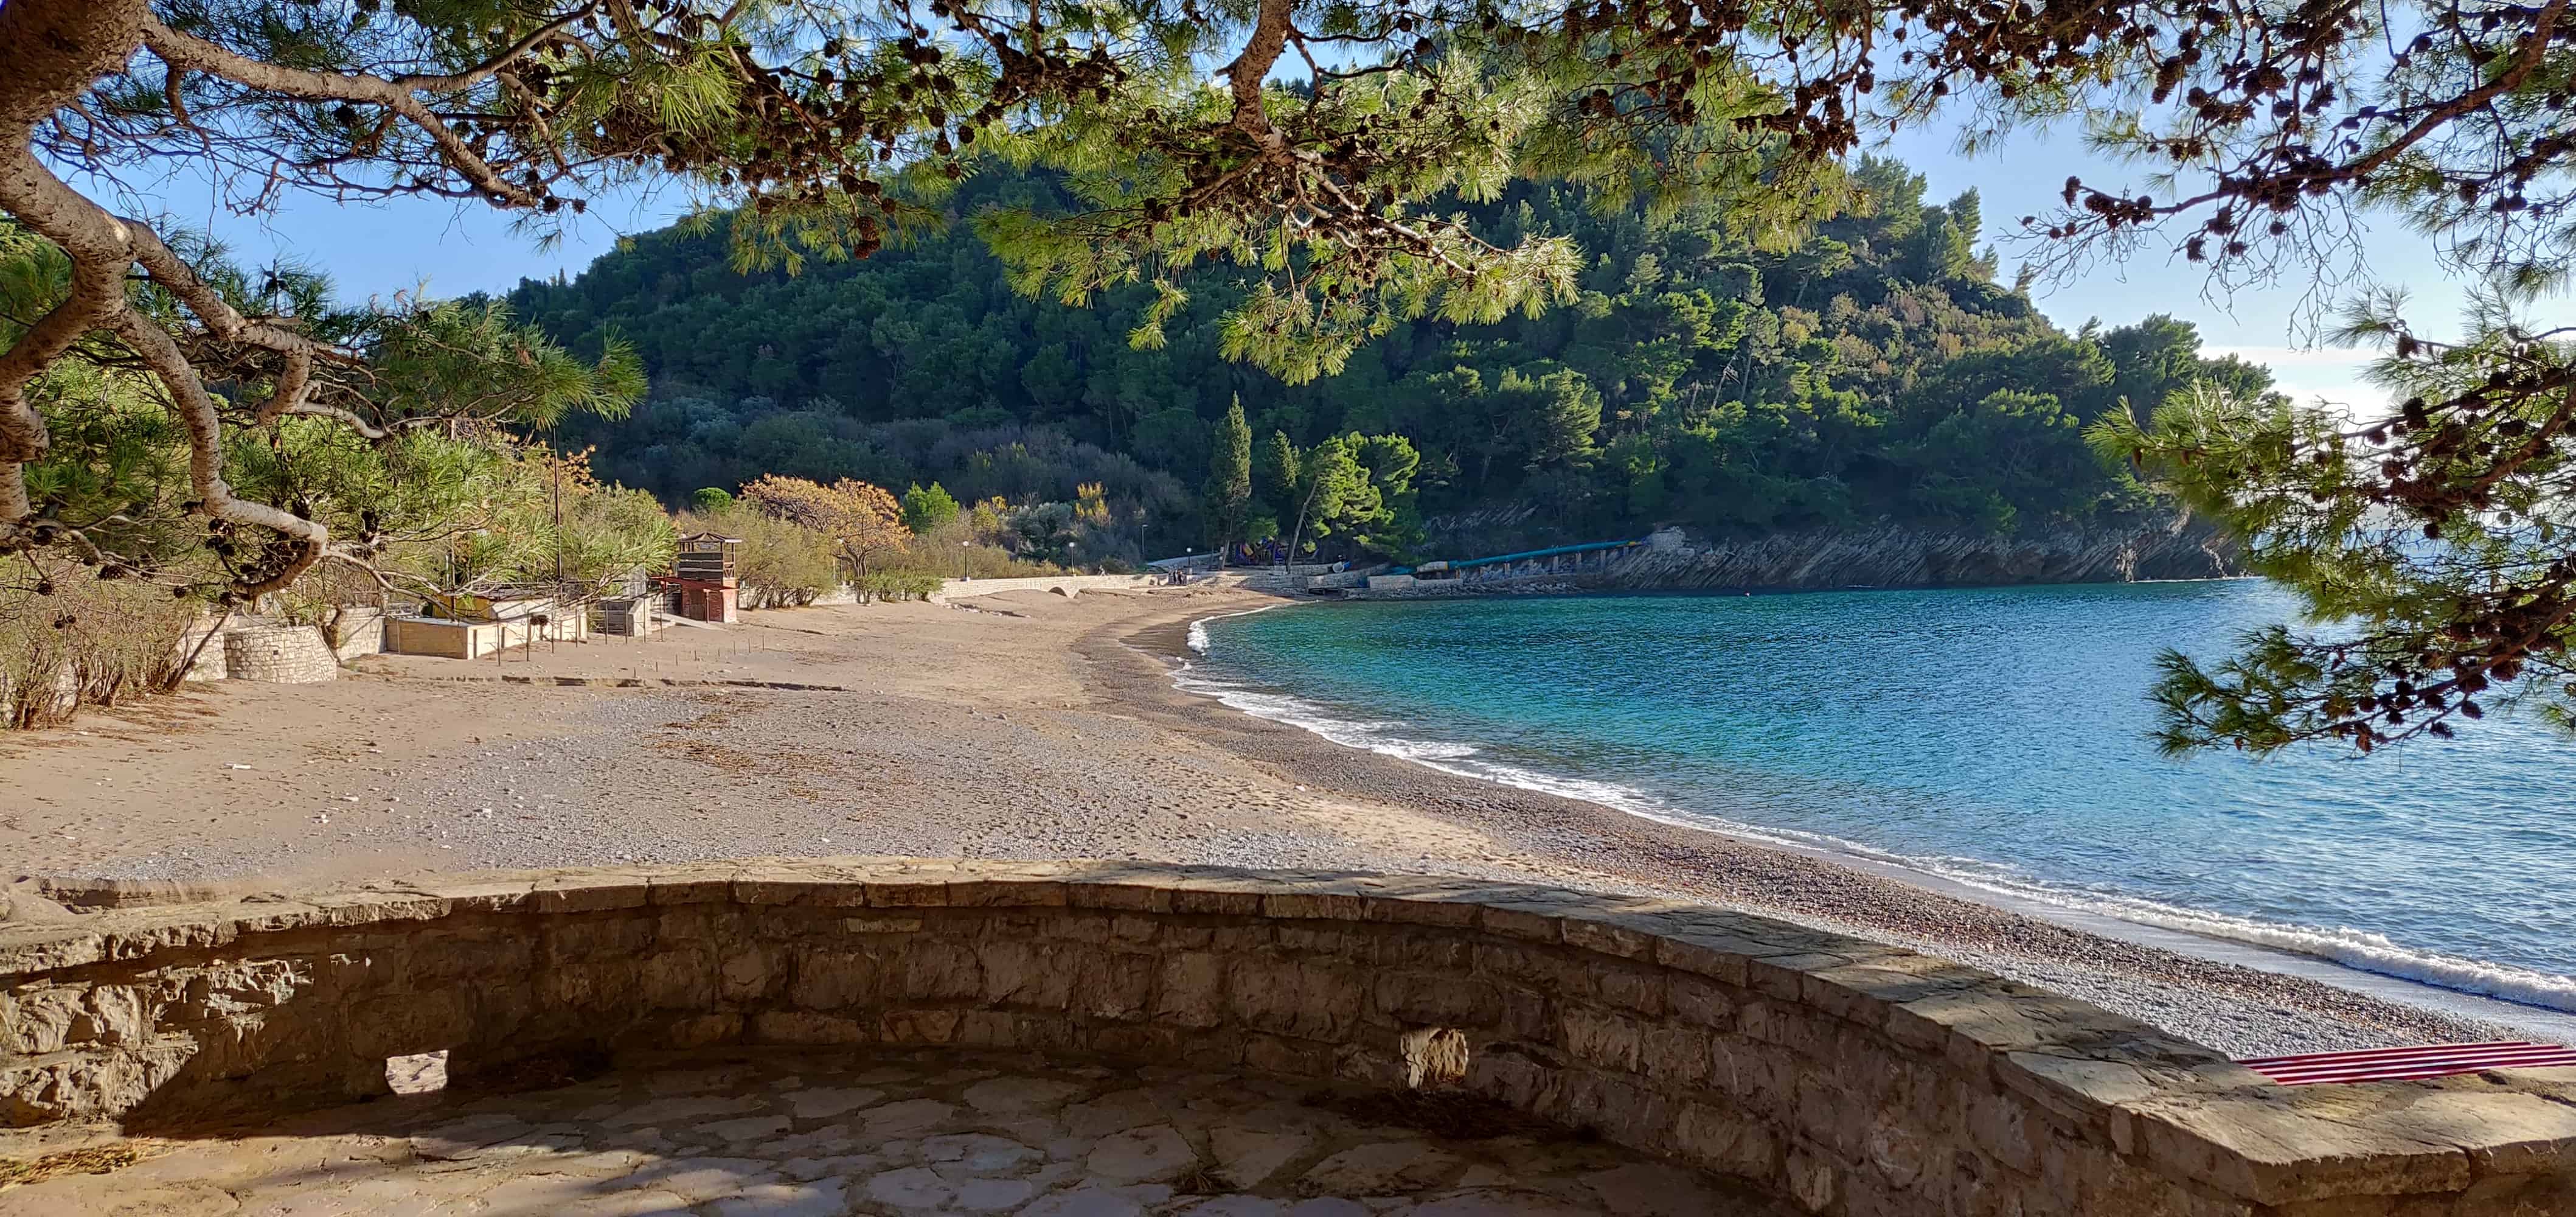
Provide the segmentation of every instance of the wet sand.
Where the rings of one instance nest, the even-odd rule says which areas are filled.
[[[1323,867],[1522,879],[1600,890],[1671,895],[1818,924],[1937,953],[2073,994],[2234,1054],[2494,1037],[2505,1029],[2295,976],[2206,960],[2053,924],[1821,858],[1639,818],[1599,805],[1478,781],[1339,745],[1178,690],[1170,679],[1192,620],[1268,602],[1253,592],[1201,587],[1067,597],[1022,592],[942,604],[852,606],[752,614],[735,630],[671,630],[649,643],[613,639],[485,663],[372,656],[351,679],[301,688],[226,684],[45,732],[0,735],[0,878],[13,878],[0,917],[72,918],[85,903],[179,898],[201,889],[385,880],[431,871],[778,855],[881,854],[1009,858],[1098,857],[1271,868]]]

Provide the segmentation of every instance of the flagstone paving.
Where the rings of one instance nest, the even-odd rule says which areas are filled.
[[[1038,1065],[1025,1058],[952,1053],[879,1055],[776,1049],[703,1056],[626,1070],[557,1089],[487,1096],[415,1095],[310,1115],[254,1134],[145,1143],[149,1157],[108,1174],[58,1178],[0,1193],[0,1217],[822,1217],[958,1214],[1078,1217],[1779,1217],[1775,1202],[1611,1146],[1508,1121],[1464,1126],[1454,1113],[1432,1121],[1452,1136],[1403,1125],[1391,1106],[1334,1087],[1165,1069],[1128,1070]]]

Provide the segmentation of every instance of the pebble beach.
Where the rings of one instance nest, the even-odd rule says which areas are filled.
[[[475,664],[407,656],[367,657],[343,680],[301,687],[228,683],[85,718],[67,729],[0,735],[1,920],[78,918],[82,908],[319,883],[358,884],[432,872],[789,855],[1117,858],[1269,869],[1364,870],[1494,878],[1696,900],[1874,937],[2067,993],[2237,1056],[2511,1036],[2513,1028],[2259,967],[2216,961],[2053,923],[1837,862],[1413,765],[1234,711],[1174,686],[1190,622],[1271,602],[1253,592],[1208,586],[1066,596],[1027,591],[956,601],[765,611],[726,631],[670,629],[650,642],[610,639]]]

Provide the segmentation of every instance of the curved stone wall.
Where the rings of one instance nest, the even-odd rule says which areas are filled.
[[[224,634],[221,645],[228,678],[269,683],[317,683],[336,679],[340,673],[338,657],[326,641],[321,628],[313,626],[282,625],[233,629]]]
[[[1959,965],[1772,920],[1687,905],[1464,881],[1147,866],[820,860],[472,876],[429,886],[114,911],[66,925],[0,929],[0,1124],[111,1117],[151,1129],[382,1095],[386,1057],[444,1049],[464,1075],[542,1053],[738,1044],[1009,1046],[1080,1057],[1468,1089],[1629,1146],[1757,1182],[1824,1214],[2556,1215],[2576,1211],[2576,1071],[2532,1071],[2421,1083],[2285,1088],[2143,1025]]]

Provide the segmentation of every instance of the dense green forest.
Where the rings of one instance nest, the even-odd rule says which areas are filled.
[[[509,303],[578,354],[617,334],[633,344],[653,376],[652,397],[623,422],[575,420],[560,439],[595,447],[600,474],[681,504],[700,486],[732,487],[765,473],[905,486],[938,482],[959,500],[1073,501],[1081,484],[1100,483],[1130,558],[1206,545],[1227,518],[1290,532],[1319,451],[1348,452],[1385,476],[1374,528],[1343,527],[1326,550],[1405,549],[1420,514],[1541,501],[1554,528],[1610,536],[1671,522],[1728,534],[1893,520],[2000,533],[2083,523],[2151,506],[2149,491],[2087,448],[2081,428],[2110,409],[2148,410],[2191,380],[2214,379],[2245,395],[2269,390],[2268,371],[2231,359],[2204,359],[2192,327],[2162,316],[2070,334],[2050,323],[1971,241],[1983,228],[1976,194],[1927,202],[1922,179],[1889,160],[1856,167],[1865,204],[1819,224],[1794,250],[1760,251],[1716,214],[1602,214],[1568,189],[1522,186],[1470,216],[1504,243],[1532,230],[1571,235],[1593,260],[1571,304],[1492,325],[1404,324],[1361,351],[1340,375],[1294,386],[1220,357],[1215,320],[1240,294],[1220,269],[1201,273],[1160,344],[1141,349],[1128,338],[1150,290],[1140,286],[1078,308],[1018,296],[970,224],[956,223],[858,262],[807,265],[801,275],[733,271],[723,235],[645,234],[569,283],[522,282]],[[1210,505],[1211,465],[1230,406],[1240,401],[1253,434],[1251,504]],[[999,201],[1049,201],[1055,187],[1040,178],[979,175],[951,201],[959,218]]]

